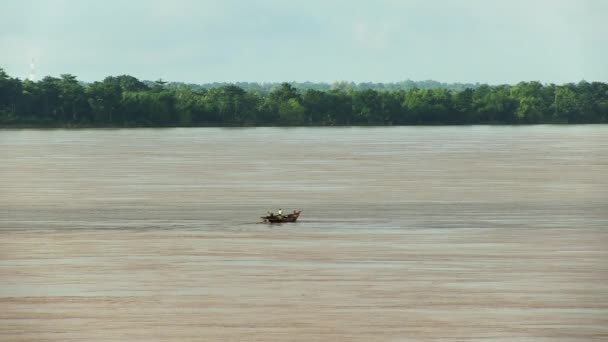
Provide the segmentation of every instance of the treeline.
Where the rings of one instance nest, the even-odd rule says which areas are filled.
[[[237,85],[225,85],[214,88],[193,89],[187,86],[169,86],[162,82],[147,84],[131,76],[108,77],[100,82],[82,84],[72,75],[63,75],[59,78],[47,77],[37,82],[11,78],[0,68],[0,127],[147,127],[196,126],[285,126],[384,125],[485,124],[588,123],[608,123],[608,84],[599,82],[558,85],[544,85],[538,82],[523,82],[516,85],[487,86],[483,85],[458,91],[443,88],[398,90],[353,89],[346,84],[327,90],[299,89],[285,82],[270,92],[247,91]]]
[[[432,80],[420,81],[405,80],[405,81],[385,83],[365,82],[360,83],[341,81],[332,83],[306,82],[289,82],[290,85],[302,91],[311,90],[329,91],[338,89],[363,90],[373,90],[382,91],[393,90],[426,89],[446,89],[455,91],[459,91],[480,86],[479,82],[475,84],[467,83],[445,83]],[[199,84],[189,84],[180,82],[167,83],[166,87],[171,88],[176,88],[187,87],[195,90],[217,88],[230,85],[235,85],[247,91],[252,91],[262,93],[269,93],[281,87],[282,83],[234,82],[236,83],[218,82]],[[153,86],[155,82],[149,81],[142,81],[149,86]]]

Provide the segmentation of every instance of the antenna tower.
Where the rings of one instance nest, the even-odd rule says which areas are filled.
[[[28,79],[33,82],[35,82],[36,78],[36,70],[34,60],[32,59],[30,66],[30,71]]]

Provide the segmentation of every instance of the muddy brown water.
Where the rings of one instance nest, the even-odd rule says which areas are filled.
[[[608,333],[608,125],[593,126],[325,128],[50,130],[0,130],[0,341],[580,341],[607,341]],[[260,225],[260,215],[276,209],[304,211],[296,224]]]

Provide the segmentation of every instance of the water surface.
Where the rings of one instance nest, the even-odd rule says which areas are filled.
[[[0,338],[13,341],[86,340],[198,341],[203,340],[377,340],[602,341],[608,337],[608,125],[580,126],[495,126],[356,128],[156,129],[80,130],[0,130],[0,305]],[[277,208],[303,210],[300,223],[270,226],[258,223],[260,215]]]

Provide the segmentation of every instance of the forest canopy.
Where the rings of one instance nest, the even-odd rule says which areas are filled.
[[[536,82],[521,82],[515,85],[457,84],[452,86],[437,82],[419,84],[411,81],[387,84],[342,82],[333,84],[291,83],[260,85],[255,83],[206,85],[202,86],[174,83],[141,81],[128,75],[106,77],[104,80],[86,84],[78,81],[74,75],[64,74],[58,78],[48,76],[36,82],[11,77],[0,67],[0,127],[184,127],[207,126],[283,126],[414,125],[583,123],[608,123],[608,84],[600,82],[582,82],[559,85]]]

